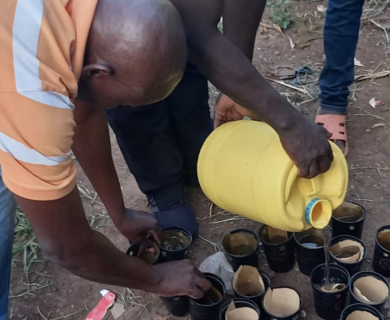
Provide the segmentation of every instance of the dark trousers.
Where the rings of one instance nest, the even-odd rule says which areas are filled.
[[[364,0],[329,0],[328,5],[324,30],[324,47],[326,58],[326,64],[321,74],[319,83],[321,91],[320,97],[321,99],[321,106],[324,110],[345,113],[348,105],[349,87],[354,82],[354,58],[359,36],[360,23],[364,2]]]
[[[208,100],[208,86],[207,81],[195,68],[188,67],[182,80],[172,94],[163,101],[150,105],[138,107],[120,106],[115,109],[106,111],[108,121],[116,135],[119,147],[131,172],[135,177],[142,192],[149,196],[154,198],[160,210],[165,210],[177,203],[184,198],[183,186],[198,186],[196,167],[199,151],[204,141],[212,130]]]

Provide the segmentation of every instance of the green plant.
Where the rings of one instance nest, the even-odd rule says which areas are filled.
[[[30,268],[33,263],[37,261],[38,257],[39,245],[36,238],[32,228],[28,221],[23,212],[18,209],[16,217],[15,237],[13,247],[13,251],[14,259],[22,255],[23,267],[25,276],[27,277]]]
[[[295,12],[292,11],[289,0],[272,0],[268,2],[268,6],[270,7],[272,20],[277,25],[282,29],[287,29],[292,26],[295,22],[296,16]]]

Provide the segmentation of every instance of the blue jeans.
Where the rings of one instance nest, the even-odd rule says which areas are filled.
[[[16,203],[12,194],[5,186],[2,179],[1,168],[0,166],[0,320],[5,320],[8,312],[8,305],[10,281],[11,266],[12,258],[12,249],[14,233],[15,221]]]
[[[359,36],[360,23],[364,2],[364,0],[329,0],[324,29],[324,49],[326,57],[326,63],[320,77],[319,84],[321,92],[320,97],[321,109],[341,113],[345,113],[348,105],[349,87],[354,82],[354,58]]]

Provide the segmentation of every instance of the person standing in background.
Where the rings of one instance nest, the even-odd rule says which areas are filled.
[[[320,76],[319,84],[321,92],[320,95],[320,107],[314,122],[325,127],[332,135],[331,140],[337,144],[343,151],[346,156],[348,153],[348,142],[346,126],[346,115],[348,103],[349,90],[348,87],[354,82],[354,61],[356,49],[359,37],[360,22],[364,4],[364,0],[329,0],[326,15],[324,30],[324,48],[326,59],[326,64]]]

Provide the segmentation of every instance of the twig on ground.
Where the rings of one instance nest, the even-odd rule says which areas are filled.
[[[84,308],[80,310],[74,312],[67,315],[53,318],[50,318],[51,313],[50,311],[47,317],[44,316],[39,307],[37,307],[38,312],[44,320],[59,320],[68,318],[81,312],[85,310]]]
[[[239,216],[234,216],[234,217],[227,219],[219,221],[214,221],[209,223],[212,224],[217,224],[226,222],[235,221],[242,220],[246,220],[247,218]]]
[[[317,97],[307,100],[304,101],[297,104],[297,106],[301,106],[308,103],[316,101],[318,98],[319,97]]]
[[[222,251],[223,248],[219,243],[213,242],[199,235],[198,237],[204,241],[208,243],[214,247],[215,252],[219,252]]]
[[[355,81],[372,80],[379,78],[385,77],[390,75],[390,71],[386,70],[385,70],[383,71],[382,71],[374,73],[370,73],[358,75],[357,74],[354,78]]]
[[[386,38],[388,44],[390,41],[390,40],[387,30],[389,27],[384,26],[378,23],[372,19],[369,21],[372,23],[376,26],[384,31]]]
[[[361,114],[352,114],[350,115],[357,116],[370,116],[381,120],[385,122],[387,121],[383,118],[379,116],[372,114],[361,107],[357,107],[365,113]]]
[[[210,204],[209,213],[209,217],[212,217],[212,215],[214,204],[212,201]]]
[[[103,205],[103,203],[99,201],[96,200],[98,196],[98,195],[95,191],[91,191],[85,186],[80,183],[78,183],[77,186],[79,191],[81,195],[81,197],[84,197],[90,200],[92,204],[98,203],[97,204]]]
[[[357,201],[370,202],[374,202],[374,200],[368,199],[367,199],[356,198],[352,200]]]
[[[300,92],[304,94],[308,94],[308,93],[305,89],[299,88],[295,86],[288,84],[284,82],[270,77],[264,76],[263,76],[266,80],[280,84],[289,88]]]
[[[223,216],[230,215],[234,215],[231,213],[226,211],[223,211],[219,212],[211,216],[208,216],[208,215],[202,218],[197,218],[197,220],[202,221],[210,219],[216,217],[220,215],[225,215]]]
[[[367,166],[363,167],[357,166],[359,167],[354,167],[352,163],[350,170],[351,168],[351,170],[364,169],[377,169],[386,171],[390,171],[390,168],[384,167],[386,168],[380,167],[375,167]]]
[[[118,301],[123,304],[124,307],[126,308],[131,305],[137,305],[143,307],[147,306],[141,303],[140,302],[140,296],[136,296],[133,291],[128,288],[123,288],[123,294],[117,291],[118,290],[110,289],[118,295],[117,297]]]
[[[52,282],[51,282],[47,284],[39,287],[40,288],[36,288],[28,290],[19,294],[14,295],[10,295],[9,298],[12,299],[18,298],[22,297],[26,295],[35,296],[34,292],[44,289],[52,285],[54,283]]]

